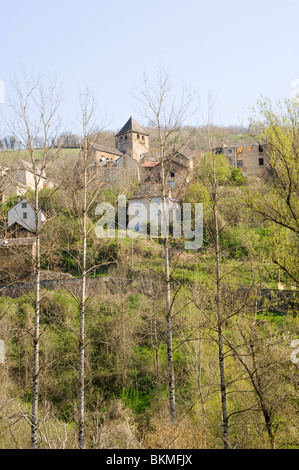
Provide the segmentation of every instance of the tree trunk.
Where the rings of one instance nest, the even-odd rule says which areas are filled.
[[[172,327],[171,304],[171,292],[170,279],[169,256],[169,249],[168,238],[165,238],[164,251],[165,270],[166,286],[166,307],[167,337],[166,339],[167,343],[168,369],[169,396],[170,416],[172,424],[176,424],[176,414],[175,391],[175,377],[174,373],[173,350],[173,334]]]
[[[32,394],[32,408],[31,431],[31,449],[37,449],[38,417],[39,382],[39,340],[40,306],[40,246],[39,223],[38,217],[39,207],[38,186],[36,181],[35,183],[35,241],[36,245],[35,250],[35,321],[34,325],[33,352],[33,371]]]
[[[81,295],[80,318],[79,348],[79,376],[78,411],[78,445],[80,449],[84,449],[85,441],[84,443],[85,420],[85,317],[86,295],[86,262],[87,240],[87,148],[85,152],[84,173],[83,205],[83,231],[82,235],[83,239],[82,268],[82,291]]]
[[[201,404],[202,409],[203,421],[204,435],[205,447],[206,445],[207,440],[206,423],[206,411],[205,402],[203,394],[201,379],[202,379],[202,343],[200,333],[200,324],[199,326],[199,336],[198,341],[199,339],[198,354],[198,386]]]
[[[213,170],[214,176],[214,193],[213,210],[215,234],[215,244],[216,266],[216,282],[217,288],[216,293],[217,315],[218,352],[220,380],[221,401],[222,411],[222,421],[223,433],[224,449],[230,449],[229,441],[229,437],[228,414],[227,409],[225,372],[224,361],[223,341],[222,324],[223,326],[221,303],[221,283],[220,260],[220,247],[219,236],[218,213],[217,207],[218,199],[218,185],[216,177],[215,162],[216,155],[214,158]]]

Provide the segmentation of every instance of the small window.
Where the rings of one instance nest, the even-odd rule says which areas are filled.
[[[264,164],[264,158],[259,158],[259,166],[263,166]]]
[[[22,208],[27,208],[27,203],[26,202],[22,202]]]
[[[23,219],[27,219],[27,212],[24,212],[23,215]]]
[[[125,135],[125,140],[127,140],[127,135]]]
[[[243,167],[243,160],[237,160],[237,167]]]
[[[137,135],[137,139],[141,138],[140,137],[138,133]]]
[[[122,141],[123,137],[123,136],[121,136],[120,138]]]
[[[175,177],[175,173],[173,172],[171,172],[170,175],[173,179]]]
[[[145,139],[143,135],[142,136],[142,141],[146,140]]]
[[[263,148],[260,144],[259,147],[259,153],[263,153]]]

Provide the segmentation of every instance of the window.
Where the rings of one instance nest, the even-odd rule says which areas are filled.
[[[259,158],[259,166],[263,166],[264,164],[264,158]]]
[[[242,167],[243,165],[243,160],[237,160],[237,167]]]
[[[138,133],[137,135],[137,139],[141,138],[140,137]]]
[[[27,212],[24,212],[23,215],[23,219],[27,219]]]
[[[143,135],[142,137],[142,141],[146,140],[145,139]]]
[[[263,153],[263,148],[260,144],[259,147],[259,153]]]
[[[175,173],[172,171],[170,174],[170,175],[173,179],[175,177]]]
[[[123,137],[123,136],[121,136],[120,138],[122,141]]]
[[[125,135],[125,140],[127,140],[127,135]]]
[[[27,203],[26,202],[22,202],[22,208],[27,208]]]

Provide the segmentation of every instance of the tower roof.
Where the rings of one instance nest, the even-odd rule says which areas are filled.
[[[148,135],[148,133],[136,122],[132,116],[131,116],[124,126],[122,128],[116,135],[116,137],[127,133],[132,132],[139,133],[144,135]]]

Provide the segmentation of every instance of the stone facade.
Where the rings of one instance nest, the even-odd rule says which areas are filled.
[[[19,196],[24,196],[27,190],[30,189],[34,190],[35,186],[35,181],[33,165],[25,160],[19,160],[15,166],[8,166],[0,168],[0,197],[3,203],[11,196],[15,194]],[[43,189],[45,187],[52,187],[53,185],[51,181],[47,179],[45,170],[42,171],[38,168],[36,168],[36,173],[39,179],[38,185],[39,189]]]
[[[139,162],[141,158],[141,156],[149,150],[149,137],[145,130],[131,117],[130,118],[120,131],[115,135],[115,144],[117,149],[123,153],[129,156],[135,160]]]
[[[98,144],[93,144],[90,149],[89,151],[90,157],[91,160],[98,163],[100,162],[115,161],[120,157],[124,154],[123,153],[112,147],[105,146]]]
[[[164,164],[166,186],[170,188],[172,193],[175,198],[181,198],[189,182],[190,174],[193,170],[192,159],[180,153],[176,153],[173,157],[166,157]],[[161,163],[158,161],[154,162],[152,161],[145,161],[141,165],[141,181],[143,184],[156,183],[160,183],[162,172]]]
[[[266,145],[250,144],[252,145],[247,145],[233,146],[229,147],[225,146],[215,149],[216,153],[223,153],[226,157],[230,165],[239,168],[243,172],[245,176],[254,176],[263,177],[267,175],[267,170],[269,167],[267,155],[268,146]]]

